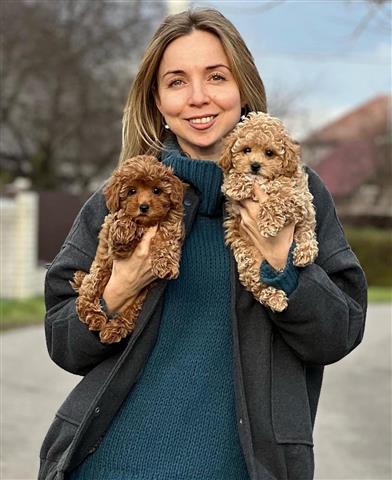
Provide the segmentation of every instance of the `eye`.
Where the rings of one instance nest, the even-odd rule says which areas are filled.
[[[184,80],[179,79],[175,79],[173,80],[169,83],[169,87],[174,87],[182,85],[183,81]]]
[[[269,157],[271,157],[275,155],[275,152],[272,150],[269,149],[265,150],[265,155]]]
[[[159,195],[161,193],[161,189],[157,187],[154,187],[153,189],[153,193],[157,195]]]
[[[213,73],[210,78],[215,81],[220,81],[225,80],[225,78],[222,74],[218,73]]]
[[[134,188],[130,188],[128,191],[127,195],[130,196],[134,195],[136,193],[136,189]]]
[[[245,147],[243,150],[244,153],[247,154],[251,153],[251,151],[252,151],[250,147]]]

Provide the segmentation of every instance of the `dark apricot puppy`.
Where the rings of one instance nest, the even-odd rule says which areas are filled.
[[[75,272],[72,285],[79,295],[76,301],[76,306],[79,317],[92,331],[99,331],[100,338],[103,343],[111,343],[118,342],[134,330],[136,319],[141,309],[149,287],[142,290],[135,301],[121,313],[116,314],[113,318],[109,318],[101,307],[100,301],[111,274],[114,259],[126,258],[130,256],[147,228],[158,224],[158,229],[150,244],[150,254],[152,271],[157,278],[173,279],[178,276],[182,242],[184,237],[183,218],[183,196],[186,185],[174,175],[172,169],[158,161],[154,156],[140,155],[127,160],[114,171],[103,191],[109,211],[99,232],[99,241],[95,258],[88,273],[80,271]]]

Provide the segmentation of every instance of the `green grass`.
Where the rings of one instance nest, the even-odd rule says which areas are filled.
[[[0,299],[0,331],[4,331],[9,329],[14,328],[37,324],[43,324],[45,313],[44,301],[42,297],[20,300],[12,300]],[[392,287],[369,287],[369,303],[392,302]]]
[[[32,298],[20,300],[2,299],[0,301],[0,331],[8,330],[8,329],[43,323],[45,312],[44,302],[42,297],[35,298]]]
[[[392,287],[369,287],[368,294],[369,303],[383,303],[392,302]]]

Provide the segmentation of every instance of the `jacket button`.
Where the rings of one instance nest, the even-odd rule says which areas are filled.
[[[184,205],[189,207],[191,205],[191,201],[189,199],[185,199],[184,201]]]
[[[239,422],[242,426],[243,422],[243,419],[241,418],[240,417]]]
[[[95,415],[99,415],[100,413],[100,408],[101,407],[97,406],[94,411]]]

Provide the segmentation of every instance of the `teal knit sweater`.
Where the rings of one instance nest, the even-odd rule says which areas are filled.
[[[234,394],[232,372],[232,337],[230,311],[229,253],[224,241],[222,210],[223,200],[221,192],[222,172],[213,161],[191,160],[174,150],[165,152],[162,157],[163,162],[174,167],[175,173],[185,181],[192,184],[200,192],[201,202],[191,231],[183,247],[179,278],[168,282],[165,294],[161,324],[156,344],[146,364],[143,374],[126,399],[99,447],[71,476],[72,480],[249,480],[236,428]]]

